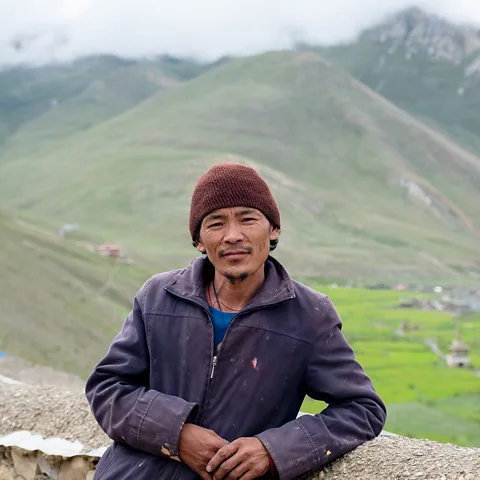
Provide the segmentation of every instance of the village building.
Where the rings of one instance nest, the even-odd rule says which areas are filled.
[[[446,359],[448,367],[465,367],[469,366],[468,346],[464,343],[459,333],[456,337],[453,341],[449,348],[450,353],[446,355]]]
[[[116,244],[109,243],[105,243],[99,246],[98,247],[98,251],[99,251],[101,255],[111,257],[115,259],[119,258],[121,254],[121,249],[120,245]]]

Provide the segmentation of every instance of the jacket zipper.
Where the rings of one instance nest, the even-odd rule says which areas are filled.
[[[214,376],[215,369],[217,365],[220,352],[216,355],[213,353],[212,357],[210,375],[209,381],[205,389],[201,405],[199,406],[199,410],[197,418],[197,422],[199,425],[207,398]],[[265,308],[285,302],[295,297],[293,295],[287,299],[281,300],[277,302],[273,302],[255,307],[252,307],[235,315],[230,322],[227,328],[222,344],[222,348],[232,325],[238,317],[247,313]],[[213,329],[213,321],[211,318],[210,313],[202,304],[191,299],[177,294],[164,287],[165,290],[176,297],[200,307],[207,314]],[[211,351],[214,352],[213,337],[212,338],[212,342]],[[223,348],[219,349],[223,351]]]
[[[217,364],[217,356],[214,356],[212,360],[212,367],[211,371],[210,380],[212,380],[214,375],[214,371]]]
[[[256,307],[252,307],[246,310],[240,312],[235,315],[230,322],[225,333],[224,338],[222,342],[220,351],[213,357],[212,362],[212,366],[210,380],[210,384],[212,381],[214,376],[214,372],[220,356],[221,352],[224,348],[223,347],[227,338],[230,328],[234,323],[238,317],[250,312],[259,310],[275,305],[282,303],[285,301],[290,300],[295,297],[290,297],[290,298],[276,302],[268,303],[269,304],[260,305]]]

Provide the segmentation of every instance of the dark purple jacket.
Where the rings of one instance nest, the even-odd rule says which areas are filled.
[[[86,383],[86,394],[95,418],[113,442],[99,462],[95,480],[186,480],[200,478],[184,464],[176,460],[182,424],[188,421],[213,430],[222,437],[230,441],[240,437],[257,436],[263,443],[273,459],[281,480],[293,479],[303,473],[320,467],[380,434],[386,419],[386,409],[341,332],[341,320],[328,297],[290,279],[283,267],[270,256],[266,263],[266,280],[258,293],[233,319],[228,329],[214,369],[213,354],[213,326],[204,292],[204,280],[213,274],[211,263],[205,258],[197,258],[186,269],[155,275],[145,283],[135,298],[132,310],[105,357],[99,363]],[[329,404],[328,408],[314,416],[296,417],[306,395]]]

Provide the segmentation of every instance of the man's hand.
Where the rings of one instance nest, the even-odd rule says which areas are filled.
[[[212,475],[206,472],[206,467],[211,458],[224,446],[229,443],[213,431],[193,424],[185,423],[180,434],[179,445],[179,457],[188,467],[194,471],[204,480],[212,480]]]
[[[213,473],[213,480],[219,480],[224,479],[229,480],[233,480],[241,478],[241,480],[251,480],[260,477],[268,472],[270,466],[268,453],[262,443],[258,438],[253,437],[251,438],[240,438],[235,440],[227,445],[222,447],[213,457],[208,464],[206,469],[208,473]]]

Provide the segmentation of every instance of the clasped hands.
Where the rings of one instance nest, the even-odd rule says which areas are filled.
[[[244,438],[239,438],[230,443],[211,430],[193,424],[187,423],[182,428],[179,444],[179,454],[181,461],[193,470],[204,480],[234,480],[238,479],[245,480],[252,480],[260,477],[268,472],[270,467],[269,458],[267,451],[260,440],[254,437]]]

